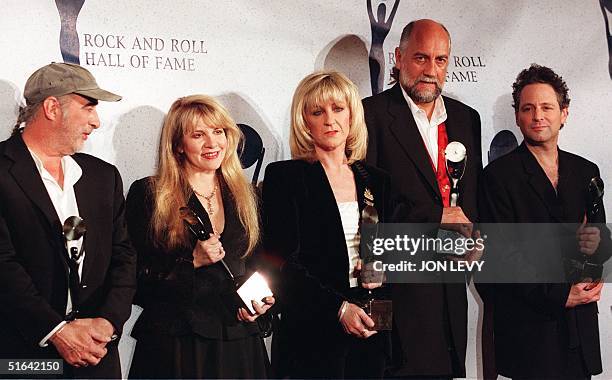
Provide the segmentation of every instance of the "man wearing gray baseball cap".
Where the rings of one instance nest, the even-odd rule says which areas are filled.
[[[115,167],[95,157],[78,152],[91,133],[100,126],[96,108],[98,101],[119,101],[121,97],[100,88],[92,74],[80,65],[53,62],[35,71],[26,82],[24,93],[26,104],[20,108],[19,118],[10,138],[0,144],[0,270],[0,359],[31,360],[65,359],[62,377],[93,378],[121,378],[117,343],[124,323],[129,317],[135,288],[136,256],[129,242],[124,219],[124,199],[121,178]]]

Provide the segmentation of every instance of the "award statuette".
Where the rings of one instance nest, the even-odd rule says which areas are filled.
[[[237,281],[234,275],[225,261],[221,258],[220,262],[236,287],[236,292],[243,306],[252,314],[256,314],[251,301],[254,300],[260,302],[265,298],[273,295],[264,276],[257,272],[255,272],[244,281]],[[207,240],[210,236],[211,231],[207,231],[201,218],[194,210],[187,206],[179,208],[180,217],[183,221],[190,231],[198,240],[203,241]]]
[[[446,170],[451,182],[450,207],[456,207],[457,205],[459,194],[458,186],[459,180],[464,176],[467,159],[467,152],[465,147],[461,142],[453,141],[446,146],[445,153]]]
[[[453,141],[448,144],[445,150],[445,163],[448,176],[451,183],[450,202],[450,207],[457,207],[459,196],[459,183],[465,172],[467,157],[467,151],[465,147],[461,142]],[[465,239],[465,237],[457,232],[440,229],[439,228],[437,237],[443,241],[450,239],[454,240]],[[446,255],[463,256],[454,250],[445,250],[441,247],[438,253]]]
[[[84,248],[84,243],[82,243],[80,249],[78,247],[78,241],[86,234],[86,225],[83,219],[78,216],[70,216],[63,223],[62,229],[65,245],[65,257],[69,270],[69,289],[72,307],[71,311],[66,315],[65,320],[70,321],[74,320],[77,316],[79,312],[79,294],[80,286],[79,265],[83,256]]]
[[[596,282],[600,281],[603,275],[603,265],[598,263],[591,262],[589,256],[583,255],[582,260],[570,259],[566,260],[566,267],[569,279],[574,283],[583,282]],[[590,181],[587,188],[587,211],[586,209],[587,222],[591,223],[595,222],[595,218],[602,208],[602,204],[604,192],[604,185],[603,180],[599,177],[593,177]]]
[[[593,177],[589,183],[588,187],[589,201],[587,209],[587,221],[591,223],[595,222],[595,217],[603,207],[604,183],[600,177]],[[598,263],[593,263],[589,261],[589,257],[585,255],[584,259],[585,259],[582,278],[587,280],[591,280],[596,282],[601,280],[603,275],[603,265]]]
[[[602,207],[602,203],[604,192],[604,184],[603,180],[599,177],[593,177],[589,183],[588,188],[588,197],[587,220],[592,223],[596,215]]]
[[[377,299],[372,290],[368,289],[366,293],[355,302],[362,307],[375,324],[372,330],[383,331],[392,329],[392,300]],[[361,285],[369,283],[383,283],[384,272],[374,270],[373,265],[375,260],[371,249],[364,250],[360,249],[360,255],[362,262],[362,269],[360,273],[360,281]],[[365,206],[361,213],[361,218],[360,225],[367,224],[377,224],[379,220],[377,211],[374,206],[374,196],[367,187],[364,192],[364,200]],[[366,239],[365,242],[371,242],[375,236],[363,236],[364,229],[359,228],[360,239]],[[376,227],[374,230],[376,235]]]

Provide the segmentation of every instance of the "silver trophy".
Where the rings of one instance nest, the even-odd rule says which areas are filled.
[[[445,160],[447,173],[451,183],[450,200],[450,207],[456,207],[458,203],[459,193],[459,183],[465,172],[467,157],[467,151],[465,147],[461,142],[453,141],[448,144],[445,150]],[[442,241],[447,241],[447,239],[458,240],[465,239],[464,236],[456,232],[443,229],[439,229],[437,237]],[[441,254],[448,255],[461,256],[466,253],[460,254],[453,250],[445,249],[441,247],[437,252]]]
[[[64,236],[66,248],[69,254],[69,258],[75,261],[79,260],[83,253],[83,244],[80,250],[74,244],[85,235],[86,231],[86,225],[83,219],[78,216],[69,216],[64,222],[62,227],[62,231]]]
[[[72,321],[78,317],[80,305],[80,295],[81,285],[79,273],[79,264],[83,256],[84,248],[84,243],[82,243],[80,249],[78,247],[78,242],[85,234],[87,229],[84,220],[78,216],[69,216],[64,222],[62,228],[63,237],[64,237],[66,261],[69,269],[69,288],[72,306],[71,311],[63,318],[67,321]]]
[[[445,153],[446,169],[450,180],[451,180],[450,207],[456,207],[457,205],[459,193],[458,186],[459,181],[464,176],[467,160],[467,152],[465,147],[461,142],[453,141],[446,146]]]

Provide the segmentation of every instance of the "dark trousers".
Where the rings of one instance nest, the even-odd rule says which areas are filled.
[[[388,340],[388,332],[380,332],[367,339],[363,339],[347,336],[345,341],[340,344],[329,344],[321,341],[321,349],[316,352],[310,352],[304,355],[298,360],[290,375],[291,378],[324,378],[347,379],[383,379],[388,353],[382,348],[384,340]]]
[[[558,377],[551,377],[548,379],[561,380],[582,380],[591,379],[591,376],[588,372],[582,356],[582,352],[580,347],[577,347],[568,351],[567,362],[567,366],[565,372]],[[532,377],[513,377],[513,379],[518,380],[540,380],[547,377],[543,376],[534,376]]]

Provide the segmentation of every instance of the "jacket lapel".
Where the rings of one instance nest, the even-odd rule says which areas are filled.
[[[61,262],[66,271],[66,281],[68,281],[68,267],[64,257],[65,253],[65,249],[63,240],[62,225],[44,185],[34,161],[23,140],[20,134],[10,138],[7,142],[5,155],[15,163],[8,169],[10,174],[26,196],[31,200],[33,205],[39,210],[44,220],[48,227],[48,241],[62,257]]]
[[[322,211],[321,219],[330,230],[328,236],[334,237],[339,236],[344,237],[344,232],[341,218],[337,203],[327,176],[320,162],[317,161],[308,167],[308,178],[306,182],[312,184],[312,198],[319,204],[313,207]],[[348,256],[346,245],[342,239],[342,244],[335,242],[339,249],[332,250],[347,259]]]
[[[391,132],[395,137],[399,145],[414,164],[431,188],[434,193],[440,196],[439,190],[429,155],[410,109],[403,96],[399,84],[396,84],[391,91],[391,98],[388,111],[393,120],[389,127]]]
[[[367,185],[365,180],[359,172],[354,163],[351,167],[355,179],[358,205],[361,212],[365,206],[364,192]]]
[[[97,253],[97,248],[101,245],[96,241],[98,234],[94,231],[98,227],[96,217],[96,205],[93,199],[97,191],[95,181],[91,181],[87,170],[83,167],[83,163],[78,158],[78,156],[72,156],[82,168],[82,174],[79,180],[75,183],[74,187],[75,195],[79,212],[79,216],[83,219],[86,225],[87,229],[83,239],[84,249],[85,254],[84,259],[81,280],[86,279],[89,272],[95,265]]]
[[[586,215],[586,202],[588,190],[588,183],[579,183],[580,181],[574,173],[574,169],[568,153],[559,149],[559,173],[558,194],[561,199],[563,220],[575,223],[581,223],[582,221],[580,214]],[[577,214],[579,219],[574,219]]]
[[[556,192],[545,173],[539,164],[536,159],[523,142],[519,147],[524,170],[528,177],[528,181],[532,189],[539,197],[548,210],[552,218],[558,221],[560,221],[562,217],[563,211]]]
[[[9,171],[24,193],[34,204],[41,211],[49,225],[51,233],[62,234],[61,223],[36,167],[35,163],[20,134],[8,140],[5,155],[14,162]]]

